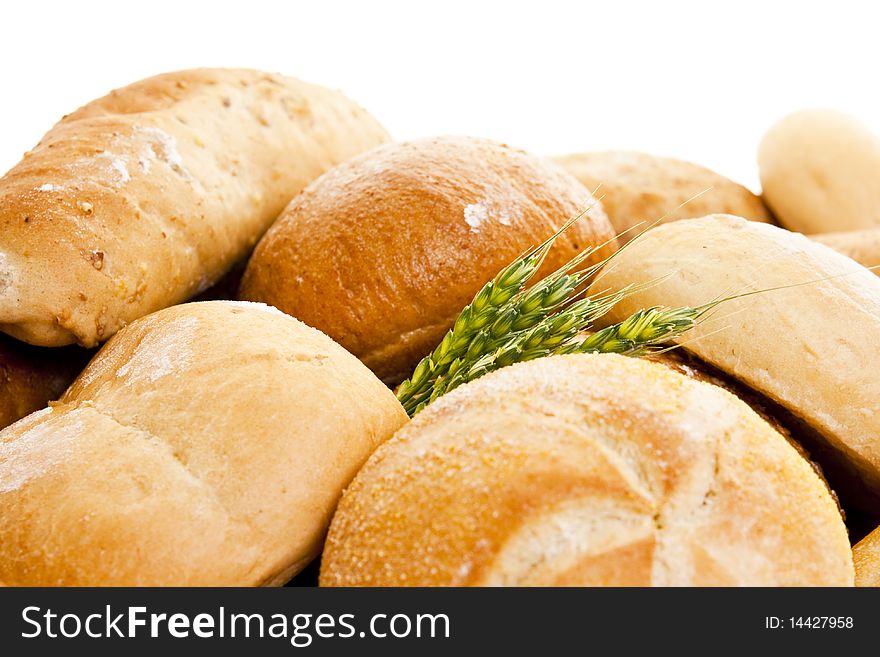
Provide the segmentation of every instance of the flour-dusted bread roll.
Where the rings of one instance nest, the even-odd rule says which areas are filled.
[[[372,456],[346,492],[333,519],[322,560],[321,585],[610,585],[852,585],[853,565],[846,528],[826,485],[784,439],[736,397],[717,387],[689,379],[659,364],[613,355],[554,356],[505,368],[460,388],[428,406]]]
[[[63,118],[21,162],[0,179],[0,329],[33,345],[54,346],[77,342],[90,347],[106,339],[126,323],[155,310],[183,301],[217,281],[234,263],[245,256],[291,198],[328,167],[388,139],[385,131],[375,120],[341,94],[289,78],[251,70],[201,69],[161,75],[112,92]]]
[[[573,154],[554,158],[556,162],[568,170],[590,190],[596,190],[614,228],[620,233],[640,223],[648,224],[665,217],[664,222],[721,212],[732,214],[756,221],[769,222],[770,217],[760,198],[744,187],[702,166],[685,161],[629,151],[608,151],[602,152]],[[627,241],[640,232],[636,229],[620,237],[621,241]]]
[[[809,236],[814,240],[826,245],[867,267],[873,268],[874,273],[880,275],[880,226],[863,230],[816,234]]]
[[[709,318],[683,337],[684,348],[784,407],[816,434],[808,448],[849,503],[868,509],[875,508],[880,492],[880,415],[876,412],[880,389],[880,279],[850,259],[797,233],[723,214],[656,227],[628,246],[595,283],[602,289],[618,290],[629,284],[654,282],[614,307],[608,319],[619,320],[638,309],[653,306],[697,306],[732,294],[802,283],[810,284],[725,302]]]
[[[283,583],[317,555],[339,496],[368,455],[408,419],[391,392],[360,362],[322,334],[272,308],[258,304],[217,301],[179,305],[142,318],[115,335],[56,405],[31,415],[0,433],[0,579],[9,585],[273,585]]]
[[[880,527],[859,542],[853,549],[853,555],[855,567],[855,580],[856,586],[865,587],[880,587]]]
[[[770,128],[762,140],[758,155],[764,199],[784,227],[807,234],[861,229],[880,225],[880,138],[853,117],[838,111],[817,109],[800,111],[786,117]]]
[[[55,349],[36,348],[4,336],[0,336],[0,430],[34,411],[45,407],[49,401],[57,399],[70,384],[86,364],[91,354],[87,351],[74,347]]]
[[[615,238],[601,207],[585,188],[562,169],[545,160],[487,140],[468,138],[437,138],[382,146],[330,170],[295,198],[257,246],[243,277],[241,298],[268,303],[327,333],[391,385],[408,377],[416,363],[440,341],[460,311],[487,281],[513,260],[548,237],[568,219],[591,207],[588,213],[557,241],[539,275],[547,274],[583,249]],[[613,244],[600,253],[610,254]]]

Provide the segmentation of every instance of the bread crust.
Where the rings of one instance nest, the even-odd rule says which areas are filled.
[[[880,527],[859,542],[853,549],[853,555],[855,567],[855,585],[861,587],[880,587]]]
[[[659,364],[615,355],[572,355],[546,358],[505,368],[457,389],[427,407],[372,456],[346,492],[333,519],[322,562],[322,586],[377,585],[853,585],[853,565],[846,530],[832,497],[806,461],[774,430],[742,402],[721,388],[687,378]]]
[[[385,383],[394,384],[408,377],[416,363],[440,341],[460,311],[487,281],[521,254],[546,239],[569,218],[590,207],[589,212],[560,238],[549,254],[542,272],[547,274],[586,247],[614,240],[614,235],[601,207],[585,188],[556,165],[512,148],[483,139],[449,137],[380,146],[325,173],[294,199],[256,247],[242,281],[241,298],[269,303],[325,332],[368,365]],[[613,243],[591,260],[612,252]]]
[[[756,295],[724,303],[711,318],[687,333],[682,342],[684,348],[789,410],[817,431],[824,439],[825,455],[813,452],[846,502],[870,511],[880,492],[880,418],[876,412],[876,401],[880,395],[880,363],[875,345],[880,344],[880,279],[850,259],[799,234],[725,215],[715,215],[654,228],[623,251],[596,284],[615,290],[632,283],[655,283],[621,302],[608,316],[607,321],[617,321],[640,308],[655,306],[697,306],[731,294],[801,283],[810,284]],[[833,478],[832,470],[846,475]]]
[[[289,200],[314,178],[338,162],[387,140],[387,132],[370,116],[339,93],[290,78],[251,70],[201,69],[159,75],[116,90],[63,118],[24,159],[0,179],[0,330],[36,345],[58,346],[75,342],[91,347],[107,339],[123,325],[150,312],[183,301],[213,284],[237,261],[245,256]]]
[[[871,268],[875,274],[880,275],[880,227],[861,230],[817,234],[809,236],[818,242],[822,243],[847,256],[866,267]]]
[[[0,430],[31,413],[44,407],[52,400],[57,399],[72,382],[89,360],[91,352],[74,347],[55,349],[44,349],[33,347],[0,334]]]
[[[317,555],[340,493],[375,447],[408,420],[393,394],[362,364],[321,333],[263,304],[216,301],[179,305],[134,321],[110,340],[57,404],[24,419],[0,433],[0,579],[10,585],[277,585],[285,582]]]
[[[615,230],[619,233],[643,222],[647,224],[665,217],[664,222],[702,216],[712,213],[727,213],[762,222],[771,222],[771,217],[760,198],[746,188],[705,167],[685,161],[629,151],[607,151],[601,152],[572,154],[553,158],[556,162],[565,168],[588,188],[602,198],[603,205]],[[638,228],[620,237],[621,242],[627,241],[639,233]]]

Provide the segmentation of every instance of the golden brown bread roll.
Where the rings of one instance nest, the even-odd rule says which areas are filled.
[[[382,146],[349,161],[321,176],[293,201],[259,243],[246,269],[241,288],[241,298],[269,303],[323,331],[355,355],[387,383],[397,383],[410,374],[414,365],[440,341],[460,311],[484,284],[510,262],[551,235],[565,221],[591,206],[590,212],[561,237],[548,256],[540,276],[565,263],[581,249],[613,239],[613,232],[600,206],[574,178],[551,163],[491,141],[469,138],[439,138]]]
[[[842,112],[824,109],[802,110],[785,117],[769,129],[760,144],[758,158],[764,199],[782,225],[792,230],[809,234],[862,229],[880,225],[880,139],[855,118]]]
[[[63,118],[24,159],[0,180],[0,329],[22,340],[47,347],[75,342],[94,347],[128,322],[150,312],[183,301],[212,284],[249,251],[288,201],[311,180],[338,162],[387,140],[386,131],[370,116],[339,93],[284,77],[250,70],[202,69],[160,75],[119,89]]]
[[[372,451],[408,419],[393,394],[356,359],[319,332],[265,305],[218,301],[177,305],[134,322],[110,340],[59,402],[0,432],[0,579],[10,585],[273,585],[285,582],[317,554],[340,493]]]
[[[322,559],[321,585],[853,585],[853,567],[846,527],[824,484],[790,445],[741,401],[720,388],[684,377],[659,364],[615,355],[555,356],[508,367],[461,387],[433,403],[373,454],[346,492],[333,519]]]
[[[853,549],[853,555],[855,567],[855,585],[861,587],[880,587],[880,527],[859,542]]]
[[[60,396],[86,364],[92,352],[75,347],[69,347],[57,349],[44,349],[31,346],[0,335],[0,429],[43,407]]]
[[[773,291],[724,303],[711,317],[683,336],[684,348],[781,405],[817,433],[818,442],[807,445],[835,487],[850,503],[870,511],[880,496],[880,415],[876,412],[880,389],[880,279],[854,261],[805,237],[780,228],[724,215],[716,215],[653,228],[622,252],[595,283],[598,288],[616,290],[633,283],[654,283],[620,302],[609,314],[608,320],[619,320],[638,309],[653,306],[697,306],[731,294],[809,282],[796,288]]]
[[[689,162],[631,151],[609,151],[574,154],[553,158],[592,191],[596,189],[615,231],[622,232],[642,222],[650,223],[666,216],[665,222],[723,212],[762,222],[769,222],[771,218],[761,199],[746,188],[704,167]],[[639,233],[637,229],[620,237],[621,241],[627,241]]]
[[[809,236],[813,239],[828,246],[867,267],[873,268],[875,274],[880,275],[880,227],[863,230],[816,234]]]

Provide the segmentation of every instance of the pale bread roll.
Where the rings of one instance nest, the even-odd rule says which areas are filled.
[[[323,555],[320,581],[323,586],[544,585],[715,585],[853,585],[853,565],[846,527],[824,483],[783,437],[734,396],[715,386],[695,381],[658,364],[614,355],[578,355],[551,357],[511,366],[461,387],[428,406],[371,457],[346,492],[333,519]]]
[[[872,268],[875,274],[880,275],[880,225],[876,228],[854,231],[847,231],[832,233],[817,234],[809,236],[813,239],[828,246],[867,267]]]
[[[720,212],[733,214],[757,221],[768,222],[771,218],[760,198],[746,188],[702,166],[685,161],[629,151],[609,151],[573,154],[554,158],[556,162],[565,168],[601,199],[610,220],[618,234],[640,223],[646,225],[664,217],[665,222]],[[627,241],[639,233],[639,228],[619,237],[621,242]]]
[[[595,283],[596,289],[618,290],[629,284],[653,283],[625,299],[608,315],[608,321],[619,321],[638,309],[653,306],[697,306],[731,294],[810,282],[791,289],[768,292],[724,303],[710,318],[682,337],[683,346],[705,361],[736,378],[781,405],[820,434],[820,442],[809,447],[835,486],[851,503],[870,510],[880,492],[880,419],[877,409],[880,389],[880,279],[857,263],[823,245],[786,230],[725,215],[717,215],[656,227],[622,251]]]
[[[857,587],[880,587],[880,527],[859,542],[853,549],[853,556],[855,567],[855,581]]]
[[[458,137],[446,137],[380,146],[327,172],[295,198],[259,243],[249,263],[242,282],[241,298],[268,303],[325,332],[366,364],[389,385],[407,378],[418,361],[438,344],[464,306],[469,303],[482,286],[516,258],[546,239],[569,218],[590,209],[551,249],[540,274],[548,274],[587,247],[612,242],[590,261],[594,262],[614,249],[614,233],[599,203],[572,176],[550,162],[489,140]]]
[[[285,582],[318,554],[332,512],[342,491],[372,451],[408,419],[391,392],[358,361],[324,335],[269,307],[259,304],[215,301],[176,306],[135,321],[111,340],[56,405],[33,414],[0,433],[0,578],[9,585],[277,585]]]
[[[764,199],[782,225],[792,230],[808,234],[862,229],[880,225],[880,138],[866,126],[853,117],[839,111],[816,109],[800,111],[783,118],[766,133],[760,145],[758,157]]]
[[[0,182],[0,329],[22,340],[47,347],[75,342],[94,347],[128,322],[153,311],[183,301],[213,284],[237,261],[245,256],[287,203],[307,183],[338,162],[387,140],[387,133],[373,118],[339,93],[289,78],[251,70],[201,69],[160,75],[119,89],[63,118]]]

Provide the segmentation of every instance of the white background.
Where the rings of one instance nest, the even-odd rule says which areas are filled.
[[[698,161],[757,189],[755,150],[763,132],[782,115],[802,107],[827,106],[848,110],[880,131],[880,13],[875,2],[635,2],[458,2],[305,2],[154,0],[139,2],[45,2],[17,0],[3,3],[0,26],[2,97],[0,128],[0,172],[9,168],[61,115],[114,88],[158,72],[200,66],[241,66],[277,71],[343,90],[373,113],[399,139],[442,134],[466,134],[489,137],[544,154],[615,148],[634,149]]]

